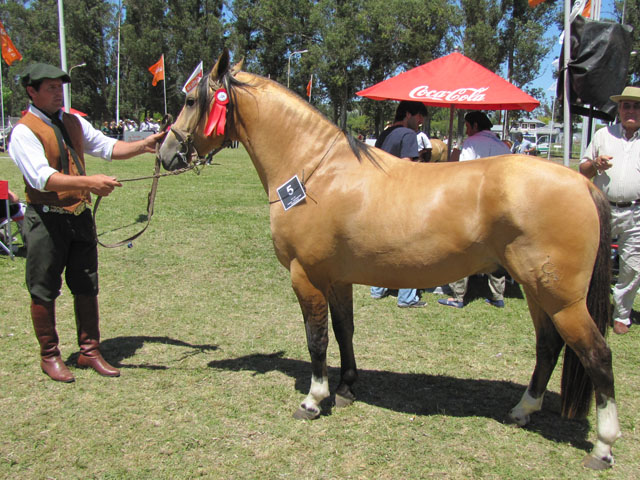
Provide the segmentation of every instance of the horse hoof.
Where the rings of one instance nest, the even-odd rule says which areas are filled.
[[[519,427],[523,427],[529,423],[530,419],[529,415],[526,415],[522,417],[518,417],[513,414],[513,412],[510,412],[506,419],[506,423],[515,426]]]
[[[298,420],[314,420],[320,416],[320,412],[316,410],[311,409],[307,409],[301,406],[294,412],[293,417]]]
[[[337,394],[335,396],[335,404],[336,408],[342,408],[347,407],[353,404],[354,400],[355,399],[347,397]]]
[[[611,468],[613,465],[613,458],[606,460],[598,458],[592,455],[588,455],[583,458],[582,465],[585,467],[594,470],[605,470]]]

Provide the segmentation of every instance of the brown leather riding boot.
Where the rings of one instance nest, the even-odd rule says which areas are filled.
[[[74,306],[78,336],[78,343],[80,347],[80,354],[77,361],[78,367],[88,367],[93,369],[102,376],[112,377],[116,377],[120,376],[120,371],[109,364],[102,356],[99,350],[99,342],[100,338],[99,327],[99,317],[97,296],[77,295],[74,298]]]
[[[37,299],[32,299],[31,308],[31,315],[35,333],[40,345],[41,361],[40,363],[42,371],[52,379],[57,381],[69,383],[75,380],[73,375],[61,358],[58,346],[59,340],[55,327],[55,302],[47,302]]]

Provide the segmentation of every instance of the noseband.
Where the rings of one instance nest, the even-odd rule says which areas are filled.
[[[204,157],[199,154],[193,143],[193,138],[191,133],[182,131],[174,126],[169,126],[169,133],[173,134],[179,143],[179,147],[174,155],[173,160],[177,160],[179,167],[185,167],[191,164],[195,156],[196,162],[194,163],[200,163]]]

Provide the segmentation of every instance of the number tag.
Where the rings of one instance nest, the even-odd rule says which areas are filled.
[[[296,174],[293,177],[276,190],[285,210],[285,211],[294,206],[306,198],[306,193]]]

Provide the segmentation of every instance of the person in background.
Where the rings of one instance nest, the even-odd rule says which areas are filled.
[[[430,162],[432,155],[432,145],[428,136],[424,131],[419,131],[417,134],[417,138],[419,154],[419,162]]]
[[[126,159],[141,154],[155,152],[155,145],[162,140],[164,133],[153,135],[136,142],[123,142],[106,136],[79,116],[63,113],[63,84],[71,82],[69,75],[57,67],[42,63],[35,63],[26,68],[19,79],[31,101],[28,111],[13,129],[8,152],[24,176],[27,206],[23,223],[22,234],[26,251],[26,283],[31,299],[30,312],[36,336],[40,346],[40,367],[53,381],[74,382],[74,376],[61,359],[56,328],[55,303],[62,285],[62,272],[73,296],[79,351],[77,366],[91,368],[101,375],[111,377],[119,376],[120,372],[105,360],[99,351],[98,272],[97,241],[90,209],[91,193],[105,196],[121,185],[116,178],[102,174],[86,175],[84,155],[88,154],[106,159]]]
[[[484,112],[472,111],[465,114],[465,123],[467,139],[463,142],[461,151],[454,152],[460,162],[510,153],[509,147],[490,131],[493,125]],[[484,299],[486,303],[499,308],[504,308],[505,277],[488,274],[490,291],[493,298]],[[439,299],[438,304],[459,308],[464,308],[464,299],[468,286],[468,277],[449,284],[454,296],[447,299]]]
[[[9,189],[8,191],[9,209],[9,213],[12,220],[19,224],[21,228],[22,220],[26,206],[25,204],[20,202],[19,197],[16,193]],[[0,204],[0,220],[4,220],[6,217],[6,209],[3,201]]]
[[[11,220],[18,225],[18,230],[21,235],[22,226],[26,205],[20,202],[18,195],[10,189],[8,189],[9,213]],[[0,222],[6,220],[6,208],[5,201],[0,201]],[[5,237],[5,230],[3,227],[0,231],[0,241],[6,245],[9,243],[9,239]],[[12,242],[16,242],[16,237],[11,237],[11,248],[14,254],[20,249]],[[2,250],[3,254],[4,250]]]
[[[375,146],[398,157],[417,162],[419,158],[417,131],[427,114],[426,106],[419,102],[401,101],[397,107],[394,122],[380,136],[377,140]],[[417,289],[399,289],[397,304],[399,308],[417,308],[424,307],[427,303],[420,301]],[[379,299],[388,295],[388,289],[381,287],[371,287],[371,298]]]
[[[596,131],[590,144],[585,151],[579,167],[581,173],[592,180],[605,194],[611,205],[611,232],[613,237],[617,237],[620,265],[617,282],[613,289],[613,331],[617,334],[625,334],[629,332],[633,302],[640,287],[640,88],[627,86],[620,95],[610,97],[618,106],[619,123]]]
[[[511,148],[511,152],[515,154],[515,153],[520,154],[535,155],[536,151],[536,145],[530,141],[523,137],[523,135],[521,132],[517,132],[515,135],[516,140]]]

